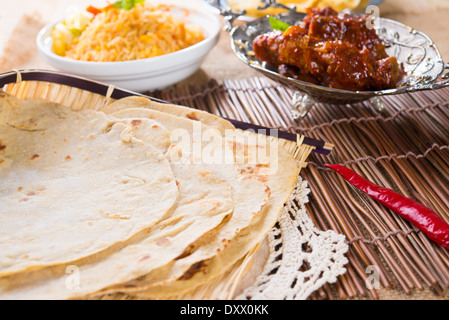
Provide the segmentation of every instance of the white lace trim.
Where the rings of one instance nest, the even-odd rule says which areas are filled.
[[[244,290],[236,299],[270,300],[293,299],[302,300],[306,299],[314,292],[327,283],[333,283],[337,281],[337,277],[347,272],[344,266],[349,262],[345,256],[348,246],[345,241],[345,236],[332,231],[321,231],[316,228],[307,213],[305,205],[308,201],[309,190],[307,182],[299,176],[295,189],[280,215],[278,222],[268,235],[269,256],[261,274],[257,277],[254,285]]]

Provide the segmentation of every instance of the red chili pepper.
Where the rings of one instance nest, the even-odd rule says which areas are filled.
[[[340,165],[330,165],[326,164],[325,166],[335,171],[351,184],[368,195],[413,224],[417,228],[426,234],[432,240],[445,248],[449,249],[449,224],[432,210],[410,198],[404,196],[390,189],[378,186],[349,169]]]

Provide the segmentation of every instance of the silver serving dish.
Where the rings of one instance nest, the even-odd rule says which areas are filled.
[[[438,49],[432,40],[425,34],[410,27],[393,20],[382,18],[378,18],[374,26],[379,36],[386,45],[388,55],[396,57],[403,65],[408,76],[398,88],[379,91],[352,91],[330,88],[298,80],[280,75],[276,69],[262,62],[254,56],[252,48],[252,41],[257,36],[272,30],[267,16],[233,27],[233,21],[245,12],[236,13],[228,8],[221,7],[220,11],[227,22],[226,28],[230,31],[232,49],[238,58],[250,67],[262,73],[269,78],[295,90],[295,94],[292,103],[292,116],[297,119],[305,116],[315,103],[348,104],[371,100],[377,109],[382,109],[382,103],[379,97],[387,95],[392,95],[425,90],[436,90],[449,85],[449,72],[444,74],[444,70],[449,68],[449,64],[445,64]],[[305,14],[291,11],[273,17],[277,19],[293,25],[304,18]]]

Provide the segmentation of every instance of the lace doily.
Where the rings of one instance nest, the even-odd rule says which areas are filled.
[[[301,300],[307,299],[314,292],[327,283],[333,283],[337,281],[337,277],[347,272],[344,266],[349,262],[345,256],[348,249],[345,236],[330,230],[326,231],[320,231],[315,227],[306,210],[305,205],[308,201],[309,191],[307,181],[299,177],[294,190],[283,210],[277,223],[267,236],[266,243],[268,254],[261,271],[255,279],[248,280],[253,284],[238,295],[235,299],[268,300],[294,299]]]

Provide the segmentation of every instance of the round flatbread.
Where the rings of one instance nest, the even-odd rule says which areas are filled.
[[[98,254],[79,260],[74,264],[49,267],[34,271],[0,278],[0,299],[56,299],[77,298],[115,284],[119,284],[143,275],[148,272],[188,253],[191,244],[211,232],[230,217],[233,211],[232,187],[211,170],[199,165],[170,162],[179,192],[176,203],[160,222],[124,243],[116,244]],[[112,117],[108,119],[115,126],[123,126],[120,136],[125,141],[136,140],[142,143],[153,141],[160,150],[169,148],[168,130],[158,123],[147,119],[131,119],[119,120]],[[66,270],[75,271],[73,275]],[[148,148],[153,149],[149,144],[145,144]],[[157,205],[156,200],[150,205]]]
[[[129,126],[114,122],[103,114],[94,111],[74,112],[65,107],[42,100],[22,100],[2,94],[0,98],[0,250],[0,276],[33,270],[48,266],[72,262],[100,252],[119,242],[124,242],[163,219],[178,197],[176,182],[169,161],[155,149],[130,136],[125,136]]]

